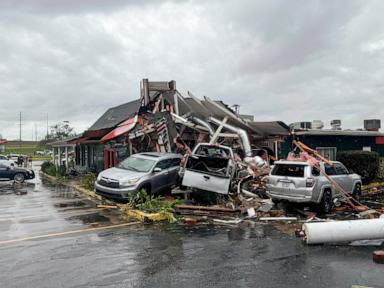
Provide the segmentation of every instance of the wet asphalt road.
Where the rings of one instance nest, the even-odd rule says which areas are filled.
[[[308,247],[298,239],[280,232],[270,225],[248,223],[241,226],[221,226],[203,225],[189,226],[164,224],[132,226],[118,229],[84,233],[4,244],[0,244],[0,287],[184,287],[350,287],[354,285],[363,285],[373,287],[384,287],[384,265],[375,264],[371,259],[371,253],[378,247],[320,246]],[[10,183],[0,183],[0,241],[92,227],[96,225],[108,225],[121,223],[122,219],[112,211],[106,210],[98,211],[92,203],[65,187],[36,179],[17,188]]]

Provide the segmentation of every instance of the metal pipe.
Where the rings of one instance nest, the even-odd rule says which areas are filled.
[[[193,129],[199,129],[204,131],[208,130],[207,127],[195,124],[190,121],[186,119],[182,116],[177,115],[173,113],[169,113],[176,119],[174,119],[175,123],[180,123],[184,125]]]
[[[226,123],[221,123],[223,122],[213,117],[209,117],[208,120],[209,121],[214,123],[218,125],[222,125],[225,128],[238,134],[242,141],[244,149],[245,155],[245,157],[252,157],[252,152],[250,143],[248,135],[246,131],[242,129],[231,125]]]
[[[241,192],[246,196],[254,198],[258,198],[258,195],[255,194],[251,192],[244,189],[242,189]]]
[[[302,226],[305,233],[305,239],[307,244],[333,243],[342,242],[348,242],[358,240],[363,240],[384,239],[384,218],[377,218],[379,219],[358,220],[325,222],[317,223],[306,223]]]
[[[208,129],[210,137],[211,136],[213,136],[214,132],[211,126],[206,122],[201,119],[194,116],[193,115],[190,119],[198,124],[200,124],[202,126],[206,127]]]

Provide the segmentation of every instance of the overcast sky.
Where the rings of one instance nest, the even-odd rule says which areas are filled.
[[[323,120],[328,127],[331,119],[341,119],[343,128],[362,128],[364,119],[381,118],[384,110],[384,16],[384,1],[325,1],[295,0],[191,1],[56,0],[0,0],[0,134],[9,139],[18,139],[18,117],[21,110],[23,121],[23,139],[30,139],[36,122],[40,138],[45,133],[47,112],[50,124],[68,120],[78,133],[87,128],[108,108],[136,99],[139,95],[139,83],[142,78],[153,80],[176,80],[178,90],[184,95],[188,91],[199,97],[206,95],[214,99],[220,99],[231,105],[239,104],[241,113],[254,115],[257,121],[281,120],[285,122]]]

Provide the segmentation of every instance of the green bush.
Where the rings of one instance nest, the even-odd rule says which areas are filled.
[[[63,165],[62,165],[56,168],[56,176],[59,177],[64,177],[66,174],[66,167]]]
[[[41,166],[41,170],[45,173],[47,173],[47,169],[50,167],[54,166],[54,165],[53,163],[49,161],[44,161],[46,162],[43,162]]]
[[[82,186],[87,189],[93,191],[94,189],[94,184],[96,180],[96,175],[94,173],[88,172],[87,173],[83,175],[80,179],[81,186]]]
[[[153,213],[160,213],[166,216],[169,222],[172,223],[176,222],[176,218],[175,218],[173,213],[175,212],[174,207],[176,205],[183,204],[183,200],[176,199],[169,201],[165,200],[165,198],[160,196],[155,196],[147,194],[147,191],[142,190],[131,193],[128,197],[128,204],[132,207],[146,212]]]
[[[50,166],[47,168],[45,173],[52,176],[56,177],[57,175],[57,171],[56,166],[52,165],[54,166]]]
[[[375,152],[361,151],[344,151],[337,153],[337,160],[341,162],[349,169],[358,174],[362,177],[363,184],[367,184],[377,178],[380,164],[380,159],[379,154]]]
[[[52,176],[56,177],[57,173],[57,171],[56,167],[52,162],[46,161],[44,162],[43,162],[41,166],[41,170],[45,173]]]
[[[66,170],[65,166],[56,167],[53,163],[49,161],[46,161],[42,163],[41,168],[42,171],[47,174],[56,177],[64,177],[66,174]]]

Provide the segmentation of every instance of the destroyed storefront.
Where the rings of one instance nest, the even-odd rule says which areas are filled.
[[[82,135],[82,136],[72,141],[76,145],[75,150],[75,155],[76,169],[81,170],[89,170],[97,172],[116,165],[121,160],[128,156],[126,146],[124,142],[120,143],[114,140],[103,142],[102,138],[108,134],[119,128],[121,124],[135,114],[139,110],[140,104],[139,100],[135,100],[109,109],[87,130]]]
[[[205,96],[203,101],[188,93],[190,97],[183,97],[176,89],[176,81],[164,82],[151,82],[144,78],[141,82],[141,94],[139,99],[109,109],[79,138],[73,141],[76,146],[76,166],[80,169],[89,169],[96,172],[112,167],[131,154],[150,151],[167,152],[189,153],[196,144],[204,142],[215,143],[229,146],[243,153],[242,157],[246,156],[251,157],[261,148],[268,149],[270,154],[278,156],[282,139],[288,135],[287,126],[281,122],[261,122],[245,121],[239,117],[231,108],[220,101],[214,101]],[[248,136],[244,142],[244,134]]]

